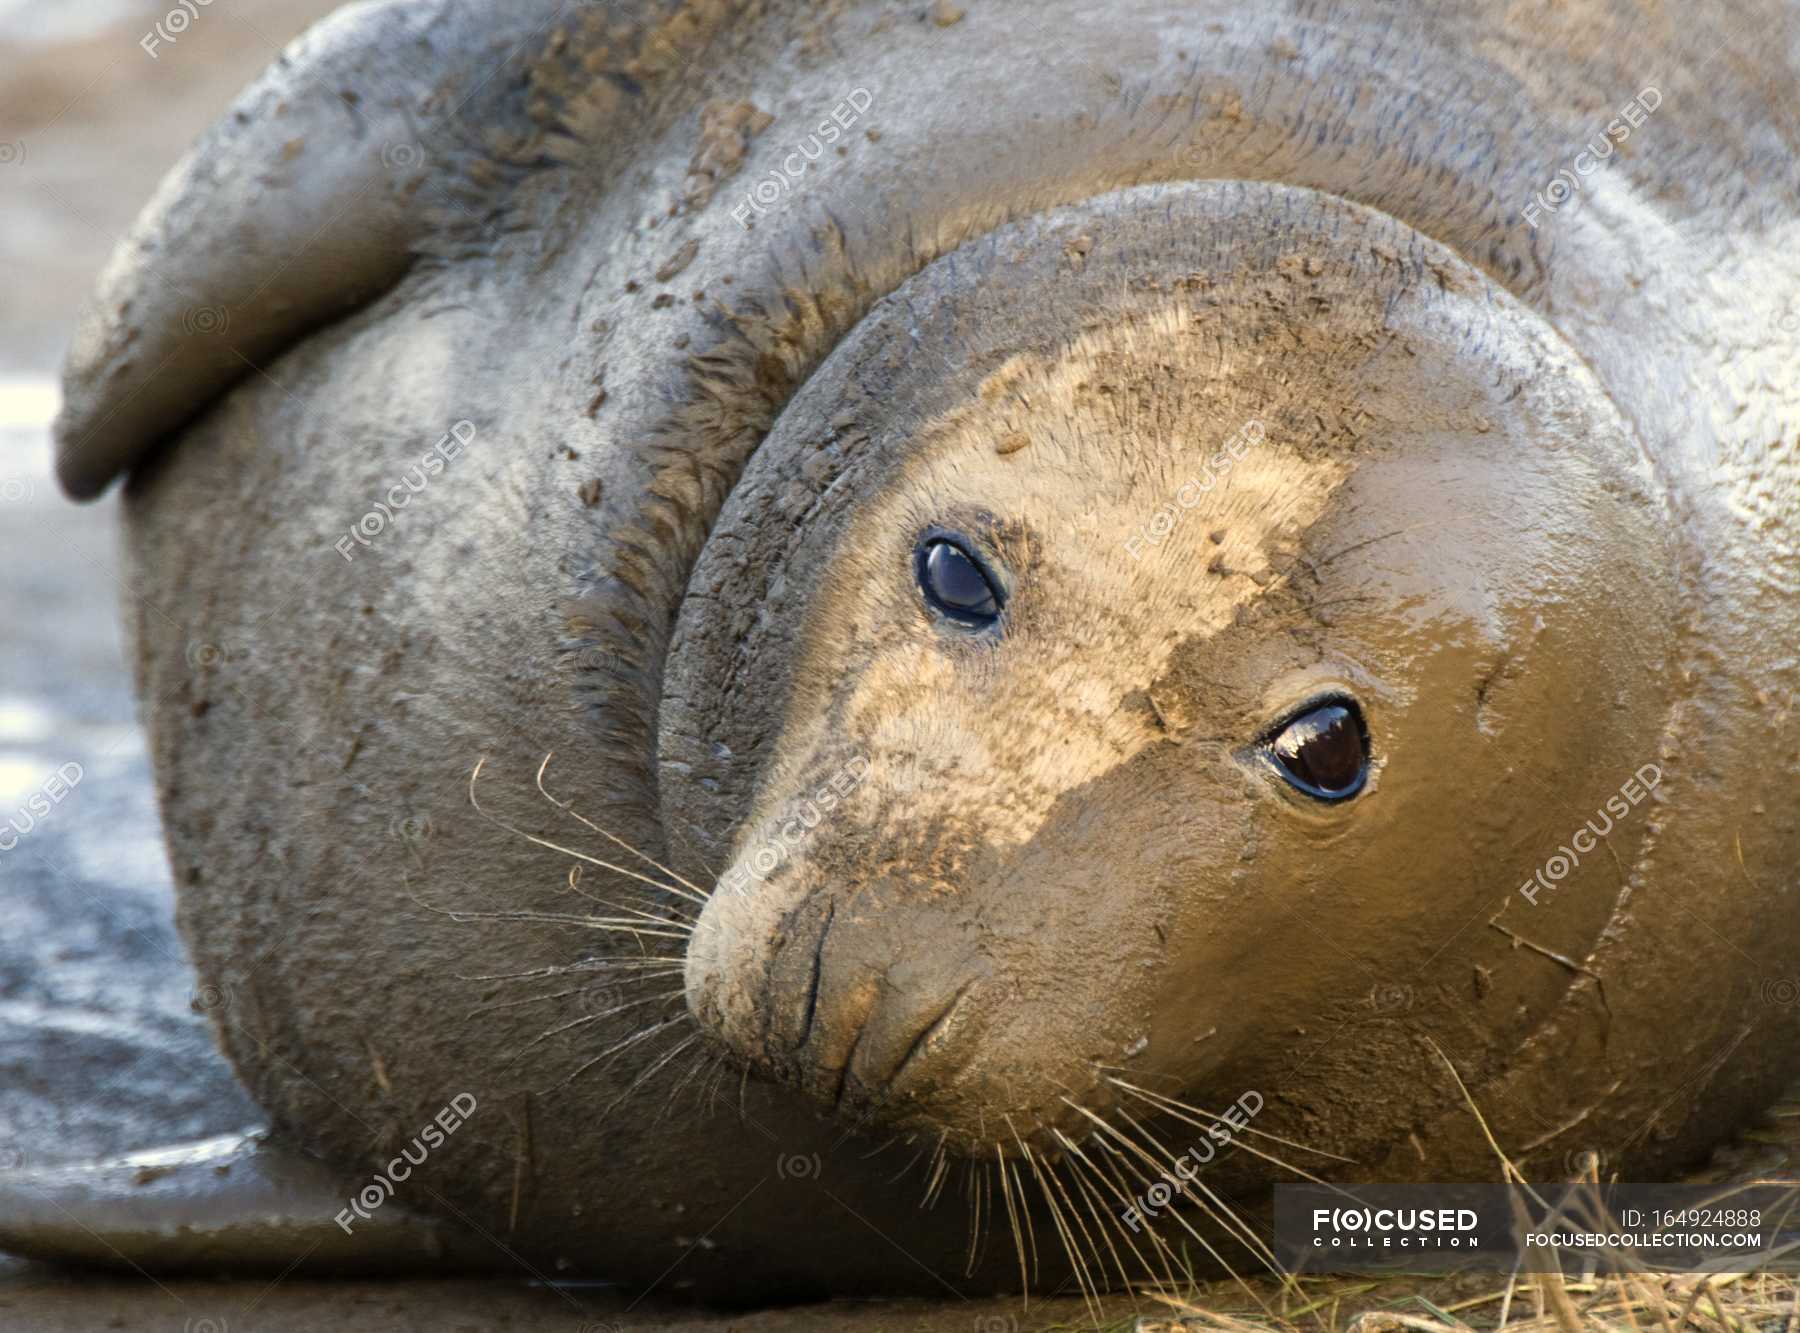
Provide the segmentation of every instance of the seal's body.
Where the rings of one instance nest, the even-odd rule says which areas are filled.
[[[285,1137],[365,1180],[452,1103],[468,1111],[397,1202],[464,1220],[533,1264],[780,1293],[1118,1281],[1163,1271],[1160,1237],[1212,1234],[1210,1193],[1146,1209],[1143,1190],[1233,1113],[1205,1189],[1243,1199],[1296,1168],[1341,1179],[1483,1179],[1495,1165],[1468,1101],[1531,1172],[1593,1147],[1638,1180],[1683,1168],[1770,1102],[1800,1064],[1795,1012],[1777,1002],[1800,940],[1793,640],[1800,616],[1795,120],[1787,52],[1736,11],[1205,4],[768,7],[484,7],[444,1],[355,7],[302,42],[176,174],[108,275],[72,360],[61,475],[88,494],[125,469],[138,667],[187,935],[231,1059]]]

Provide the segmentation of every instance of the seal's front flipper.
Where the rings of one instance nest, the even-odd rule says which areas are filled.
[[[361,1217],[352,1207],[359,1182],[256,1132],[103,1160],[0,1172],[0,1251],[49,1262],[96,1265],[155,1273],[280,1273],[299,1268],[311,1275],[496,1271],[506,1268],[504,1253],[474,1233],[409,1211],[390,1199]]]

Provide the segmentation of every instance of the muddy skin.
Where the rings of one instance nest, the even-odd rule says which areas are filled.
[[[1800,947],[1793,638],[1800,621],[1794,82],[1770,11],[1306,5],[983,3],[950,24],[885,4],[591,7],[359,6],[304,40],[179,168],[105,276],[70,363],[59,475],[80,495],[125,476],[135,582],[186,622],[137,615],[137,665],[187,936],[230,1057],[277,1132],[356,1185],[462,1094],[480,1107],[395,1205],[466,1224],[543,1271],[685,1285],[715,1298],[1055,1288],[1072,1274],[1100,1284],[1162,1272],[1157,1243],[1116,1221],[1145,1172],[1188,1149],[1213,1113],[1255,1093],[1255,1129],[1334,1154],[1275,1153],[1335,1179],[1488,1179],[1494,1163],[1446,1060],[1530,1175],[1593,1147],[1626,1179],[1688,1170],[1771,1103],[1800,1066],[1795,1010],[1767,1000]],[[1335,702],[1368,748],[1356,794],[1325,802],[1290,783],[1268,748],[1291,720]],[[196,1236],[128,1219],[103,1185],[66,1198],[148,1268],[192,1265]],[[961,621],[920,586],[930,542],[951,540],[995,594],[995,623]],[[169,1188],[245,1267],[272,1260],[199,1172]],[[1565,204],[1524,210],[1646,87],[1633,126]],[[1208,1187],[1249,1211],[1286,1170],[1241,1150],[1207,1168]],[[0,1194],[0,1243],[39,1254],[69,1250],[13,1204]],[[1584,827],[1577,865],[1522,891]]]

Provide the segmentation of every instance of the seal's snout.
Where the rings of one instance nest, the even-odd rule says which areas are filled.
[[[838,1108],[867,1110],[919,1091],[922,1085],[947,1078],[956,1062],[951,1051],[977,985],[977,977],[947,988],[934,984],[903,989],[886,976],[856,977],[857,962],[836,964],[851,971],[840,983],[838,975],[826,976],[821,957],[818,982],[808,1000],[806,1040],[795,1052],[796,1081],[814,1098]]]
[[[749,1064],[833,1108],[867,1113],[920,1097],[925,1089],[951,1081],[974,1034],[977,997],[987,964],[949,952],[896,950],[892,925],[852,894],[821,892],[791,904],[792,889],[770,880],[748,895],[724,887],[710,900],[688,955],[686,974],[688,1006],[700,1023]]]

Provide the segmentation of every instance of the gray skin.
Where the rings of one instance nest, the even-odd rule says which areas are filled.
[[[1529,1174],[1554,1175],[1583,1147],[1632,1180],[1688,1169],[1771,1103],[1800,1067],[1795,1007],[1778,1003],[1800,948],[1795,629],[1800,628],[1800,217],[1789,14],[1770,8],[976,3],[951,8],[482,4],[356,5],[299,43],[177,169],[107,273],[70,359],[59,474],[81,496],[126,473],[136,661],[187,938],[227,1052],[285,1146],[316,1155],[353,1190],[460,1093],[479,1106],[392,1205],[463,1222],[505,1263],[675,1285],[730,1297],[1056,1287],[1072,1269],[1096,1285],[1165,1272],[1157,1242],[1106,1219],[1243,1093],[1262,1098],[1253,1128],[1203,1179],[1245,1208],[1296,1166],[1337,1179],[1484,1179],[1497,1167],[1469,1102]],[[161,1212],[126,1214],[121,1166],[0,1192],[0,1243],[38,1254],[105,1257],[49,1220],[46,1195],[143,1267],[285,1265],[331,1218],[296,1205],[274,1241],[210,1170],[175,1175]],[[1368,721],[1373,772],[1356,799],[1324,806],[1288,787],[1260,744],[1297,706],[1328,692],[1354,696]],[[914,542],[941,525],[981,550],[1009,598],[1000,633],[973,637],[928,609],[913,579]],[[1647,85],[1661,100],[1562,207],[1522,212]],[[1518,890],[1648,764],[1658,779],[1535,905]],[[396,484],[460,421],[475,433],[415,496]],[[422,1242],[404,1225],[360,1252],[415,1264]],[[363,545],[351,527],[389,495],[407,503]],[[847,120],[815,163],[795,155],[837,110]],[[1248,421],[1261,442],[1206,471]]]

